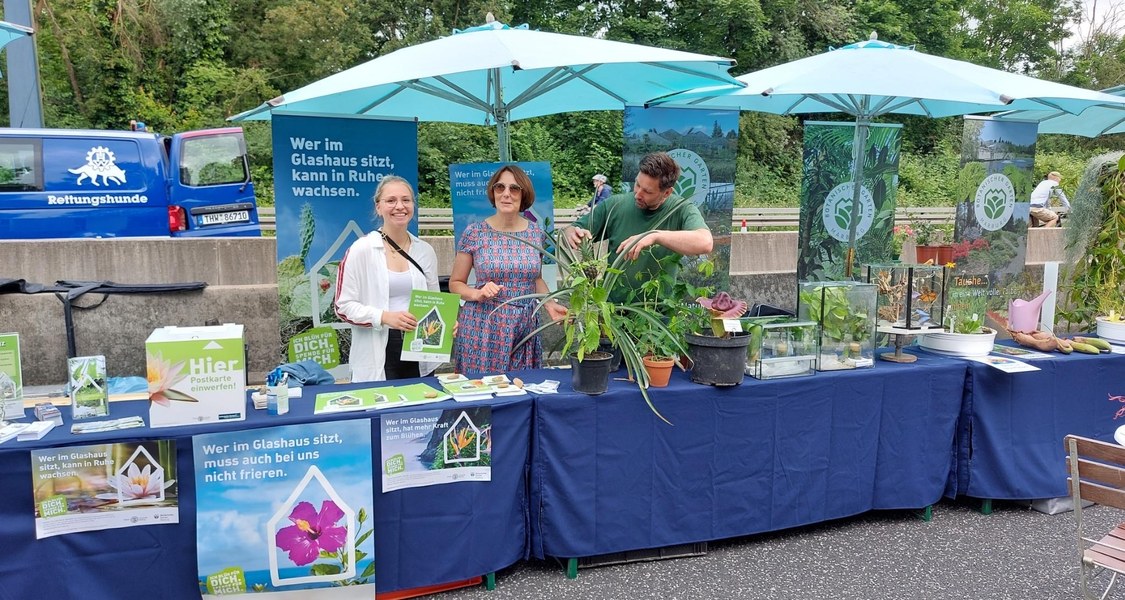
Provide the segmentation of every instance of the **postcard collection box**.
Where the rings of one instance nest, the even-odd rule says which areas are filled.
[[[887,326],[904,329],[919,329],[940,328],[944,320],[944,308],[946,304],[946,268],[942,266],[915,264],[892,263],[865,265],[865,281],[877,287],[877,326]]]
[[[245,419],[246,399],[245,390],[246,372],[243,325],[226,324],[221,326],[187,327],[168,326],[154,330],[146,341],[146,352],[150,405],[150,427],[158,427],[241,420]]]
[[[816,369],[819,325],[812,321],[800,321],[790,318],[773,318],[773,320],[759,319],[748,327],[752,337],[748,350],[746,374],[758,379],[769,379],[813,375]]]
[[[803,321],[812,321],[819,324],[820,330],[817,370],[822,371],[874,367],[874,345],[876,329],[876,314],[877,294],[875,285],[848,281],[826,282],[800,282],[798,297],[798,318]]]

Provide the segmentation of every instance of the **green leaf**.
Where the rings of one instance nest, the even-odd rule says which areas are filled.
[[[335,575],[341,573],[341,567],[337,565],[320,563],[316,563],[310,569],[310,573],[315,576]]]
[[[371,562],[364,570],[359,577],[366,578],[374,576],[375,572],[375,563]]]

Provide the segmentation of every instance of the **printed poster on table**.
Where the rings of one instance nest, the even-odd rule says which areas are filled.
[[[491,406],[473,408],[389,413],[380,416],[380,439],[382,460],[382,491],[386,493],[403,488],[420,487],[464,481],[491,481]]]
[[[0,420],[20,419],[25,416],[22,397],[22,371],[20,357],[19,337],[18,333],[2,333],[0,337]]]
[[[453,348],[453,330],[456,323],[460,305],[460,296],[455,294],[414,289],[411,293],[408,310],[417,319],[417,325],[414,330],[406,333],[403,340],[402,361],[412,361],[446,362],[450,360]]]
[[[1034,187],[1033,171],[1038,127],[1035,122],[999,121],[982,117],[965,117],[961,154],[961,168],[955,184],[957,211],[954,249],[954,287],[966,289],[969,297],[978,298],[988,318],[984,324],[989,327],[1002,328],[1006,325],[1008,301],[1015,298],[1031,299],[1042,291],[1041,285],[1024,276],[1030,207],[1030,194]]]
[[[375,584],[375,575],[372,507],[373,503],[370,422],[364,419],[276,427],[202,435],[193,437],[196,491],[198,572],[200,587],[208,596],[249,592],[295,592],[291,597],[309,597],[308,589]]]
[[[31,467],[36,533],[37,539],[78,532],[130,527],[178,523],[178,486],[176,482],[176,444],[173,439],[141,442],[85,445],[31,451]]]
[[[667,151],[681,168],[681,175],[674,187],[674,193],[692,202],[698,207],[714,238],[714,249],[710,256],[715,265],[712,277],[704,277],[695,268],[704,257],[685,257],[682,262],[681,276],[695,285],[710,286],[720,290],[728,289],[736,164],[739,123],[739,110],[663,107],[647,108],[633,106],[625,108],[623,127],[624,139],[621,182],[613,185],[614,193],[631,192],[643,155],[656,151]]]
[[[272,118],[279,308],[279,323],[282,344],[288,344],[291,337],[320,326],[329,326],[341,331],[342,347],[346,347],[351,328],[336,317],[332,304],[335,295],[339,263],[352,243],[378,228],[381,222],[375,215],[373,199],[377,185],[386,175],[397,175],[408,181],[417,194],[417,123],[412,120],[391,120],[357,116],[341,117],[274,113]],[[418,233],[416,216],[409,228],[412,233]]]
[[[855,122],[809,122],[804,123],[803,171],[801,188],[797,275],[798,281],[844,281],[852,224],[855,220],[855,267],[891,259],[902,128],[899,124],[870,124],[862,157],[862,179],[858,206],[854,206],[854,148],[856,129]]]

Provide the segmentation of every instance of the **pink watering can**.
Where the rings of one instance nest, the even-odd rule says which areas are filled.
[[[1008,328],[1013,331],[1032,333],[1038,330],[1041,308],[1043,303],[1053,291],[1049,290],[1044,292],[1037,297],[1029,301],[1020,299],[1012,300],[1009,305]]]

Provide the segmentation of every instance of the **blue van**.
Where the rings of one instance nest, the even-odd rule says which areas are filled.
[[[0,240],[58,238],[260,236],[259,222],[242,128],[227,128],[193,131],[167,136],[146,132],[122,131],[0,128]]]

